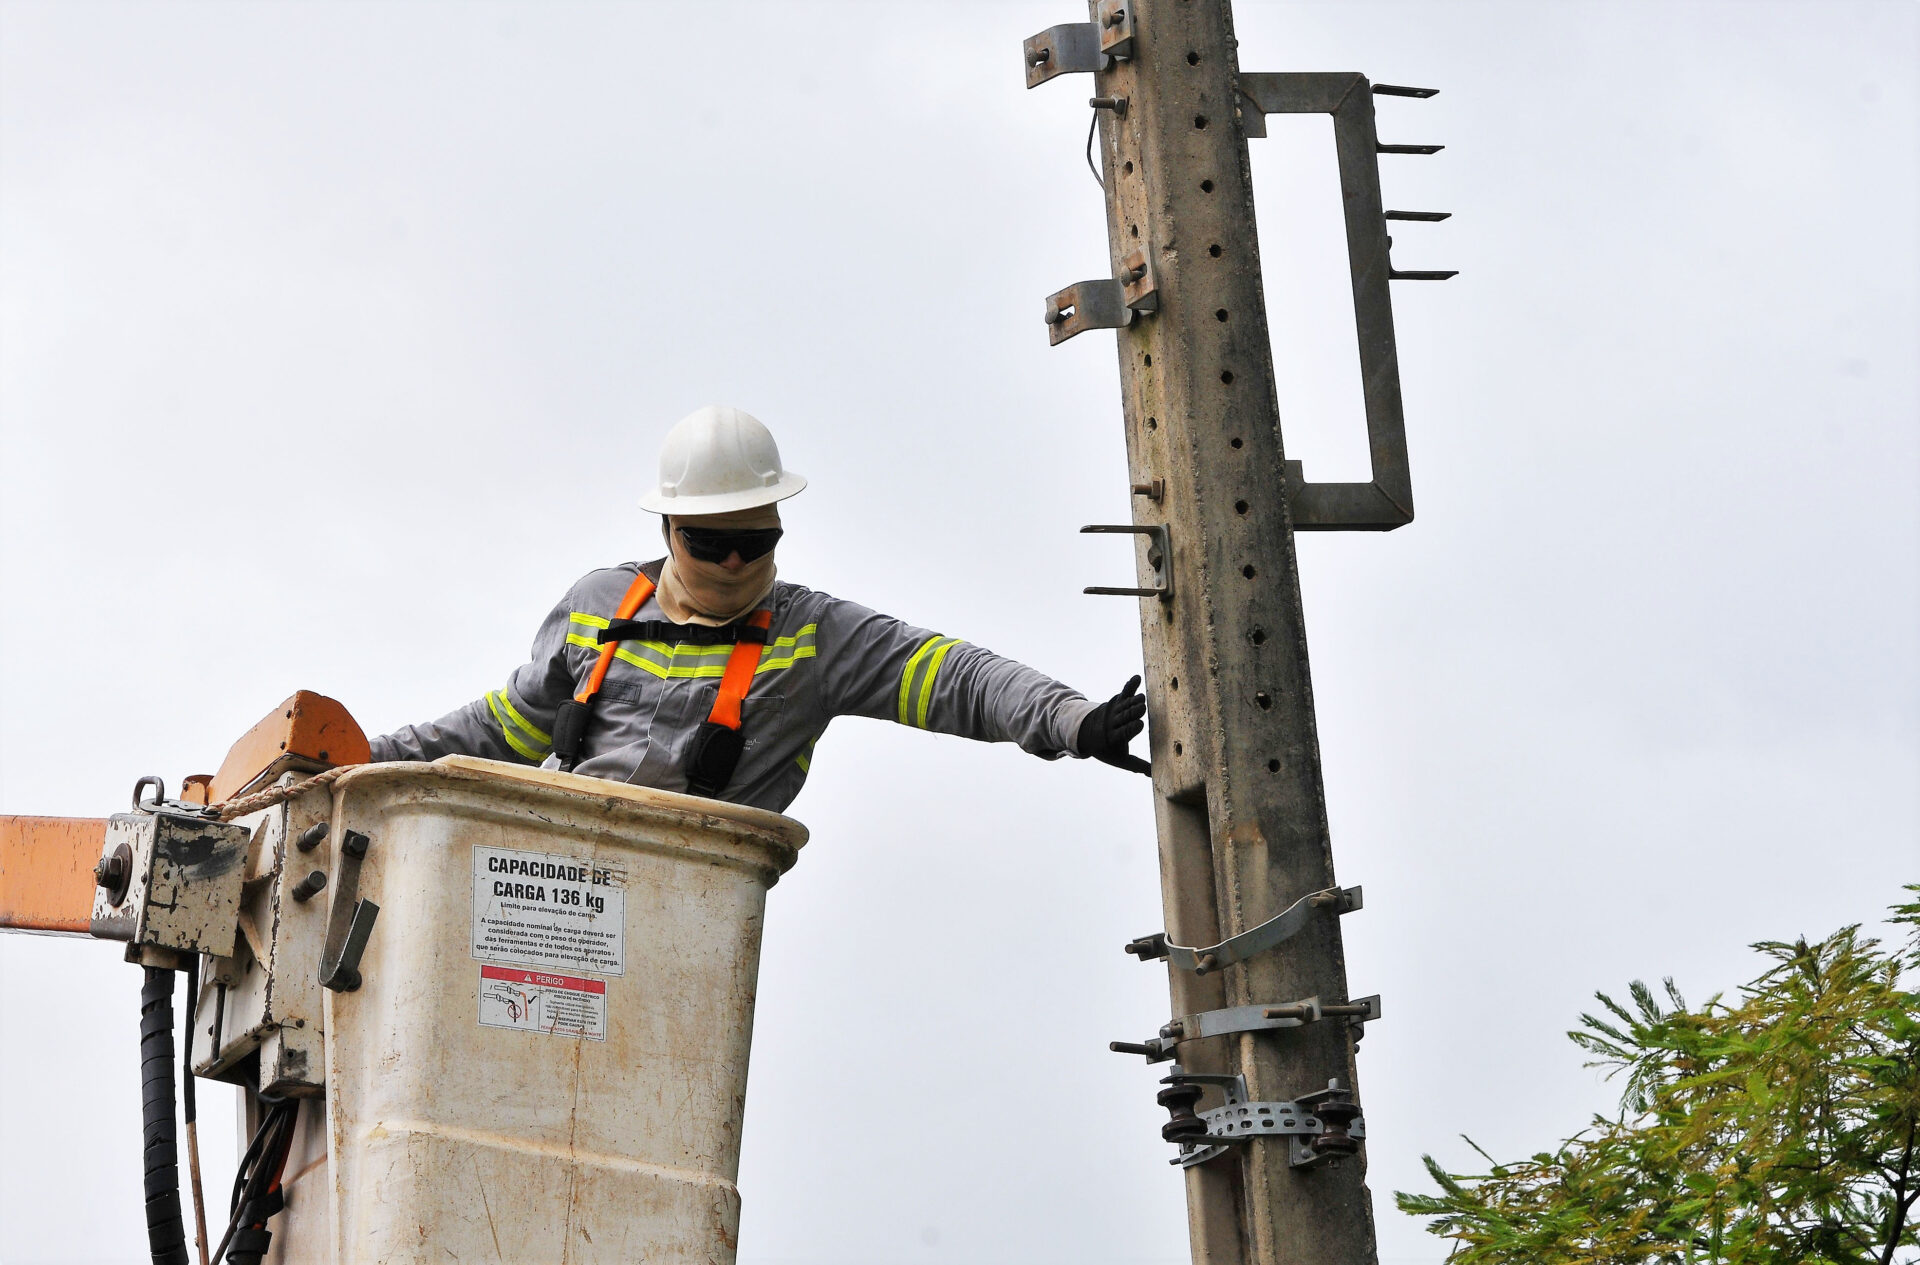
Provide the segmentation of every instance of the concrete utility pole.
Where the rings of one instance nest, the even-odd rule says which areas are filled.
[[[1117,328],[1134,523],[1087,529],[1138,534],[1141,588],[1088,590],[1140,596],[1166,930],[1127,947],[1144,960],[1168,960],[1174,1019],[1155,1037],[1114,1047],[1168,1066],[1166,1138],[1183,1144],[1193,1258],[1208,1265],[1360,1265],[1377,1260],[1354,1062],[1363,1023],[1380,1015],[1379,999],[1349,997],[1338,915],[1359,907],[1359,890],[1338,888],[1331,853],[1294,543],[1296,530],[1387,530],[1411,520],[1412,509],[1387,281],[1452,276],[1392,271],[1385,219],[1443,220],[1444,213],[1382,211],[1376,153],[1435,153],[1437,146],[1378,146],[1372,95],[1431,96],[1430,91],[1370,85],[1360,74],[1241,74],[1228,0],[1093,0],[1092,21],[1055,27],[1025,41],[1029,87],[1070,72],[1092,72],[1114,276],[1071,285],[1047,300],[1054,343],[1091,328]],[[1342,177],[1374,478],[1367,484],[1311,484],[1284,454],[1258,253],[1247,141],[1264,135],[1266,113],[1331,113]]]

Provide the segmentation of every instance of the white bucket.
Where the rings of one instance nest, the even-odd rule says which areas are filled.
[[[288,1211],[276,1223],[275,1257],[286,1261],[733,1262],[738,1222],[737,1167],[765,894],[807,839],[802,825],[778,814],[593,779],[452,756],[432,764],[374,764],[345,776],[333,788],[333,845],[351,828],[370,838],[356,892],[329,890],[329,900],[369,899],[380,907],[354,991],[325,994],[326,1152],[311,1127],[287,1166]]]

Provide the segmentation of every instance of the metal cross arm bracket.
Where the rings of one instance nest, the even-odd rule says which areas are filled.
[[[1090,586],[1083,589],[1084,594],[1147,597],[1156,597],[1164,601],[1171,600],[1174,592],[1169,529],[1166,525],[1088,525],[1081,529],[1081,534],[1135,534],[1147,536],[1150,541],[1146,560],[1153,571],[1156,588]]]
[[[1338,915],[1353,912],[1363,907],[1362,887],[1331,888],[1302,897],[1277,916],[1211,947],[1196,948],[1171,944],[1162,932],[1127,943],[1124,950],[1146,961],[1165,958],[1170,966],[1204,975],[1239,962],[1274,947],[1300,932],[1318,912],[1325,911]]]
[[[1057,25],[1026,39],[1022,44],[1027,86],[1031,89],[1061,74],[1102,71],[1107,68],[1109,58],[1124,60],[1133,55],[1134,29],[1129,0],[1100,0],[1094,21]]]
[[[1160,1029],[1158,1036],[1141,1043],[1110,1042],[1110,1051],[1143,1055],[1149,1064],[1173,1059],[1181,1043],[1249,1032],[1297,1028],[1329,1018],[1345,1018],[1355,1024],[1379,1019],[1381,1012],[1379,995],[1344,1003],[1322,1003],[1318,996],[1282,1005],[1247,1005],[1203,1012],[1174,1019]]]
[[[1430,97],[1434,90],[1371,84],[1357,73],[1242,74],[1243,123],[1247,137],[1266,136],[1266,114],[1326,113],[1332,115],[1341,184],[1372,476],[1369,483],[1308,483],[1298,462],[1285,463],[1288,502],[1295,530],[1390,530],[1411,521],[1414,514],[1389,281],[1445,279],[1453,273],[1395,271],[1380,190],[1379,153],[1437,153],[1438,146],[1381,146],[1376,133],[1373,95]],[[1393,212],[1392,219],[1445,219],[1444,213]]]
[[[1052,346],[1089,329],[1129,327],[1139,313],[1155,311],[1159,305],[1157,289],[1150,265],[1143,250],[1136,250],[1122,262],[1122,277],[1115,279],[1095,279],[1078,282],[1048,297],[1044,313]]]

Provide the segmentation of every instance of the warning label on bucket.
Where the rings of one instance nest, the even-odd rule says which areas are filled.
[[[482,1026],[517,1029],[602,1041],[606,1040],[606,981],[496,966],[482,966],[480,975],[479,1021]]]
[[[624,872],[569,856],[475,846],[472,915],[472,956],[480,960],[518,963],[551,968],[572,968],[608,975],[624,975]]]

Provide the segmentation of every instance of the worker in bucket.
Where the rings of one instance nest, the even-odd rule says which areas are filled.
[[[680,421],[664,440],[658,488],[641,498],[641,507],[663,516],[666,557],[596,570],[576,583],[548,615],[534,638],[531,656],[502,687],[434,722],[410,726],[371,741],[374,761],[422,761],[456,753],[530,764],[782,811],[802,789],[814,745],[835,716],[860,715],[985,741],[1011,741],[1046,759],[1072,754],[1147,773],[1127,744],[1142,730],[1145,704],[1136,675],[1116,696],[1097,704],[1040,672],[961,640],[919,628],[853,603],[776,578],[775,551],[783,531],[777,503],[804,490],[807,480],[783,467],[774,439],[762,422],[735,408],[706,406]]]

